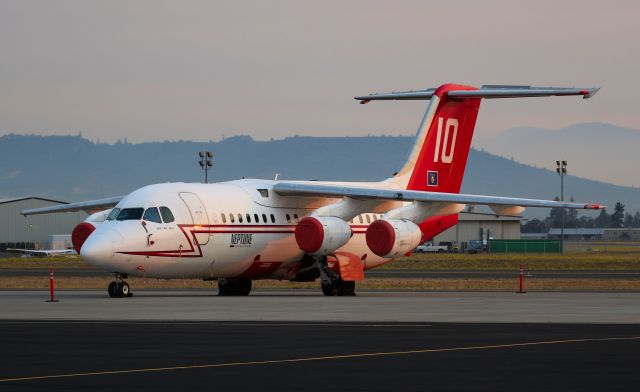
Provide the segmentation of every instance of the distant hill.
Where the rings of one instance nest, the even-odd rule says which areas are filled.
[[[579,176],[627,186],[640,186],[640,131],[603,123],[581,123],[562,129],[518,128],[510,129],[498,135],[489,137],[478,135],[475,145],[491,153],[507,157],[514,157],[519,161],[538,166],[551,168],[555,166],[555,161],[561,159],[569,160],[569,172]]]
[[[222,181],[244,177],[271,178],[278,172],[281,179],[359,180],[365,181],[382,179],[391,175],[402,163],[413,141],[413,137],[289,137],[281,140],[255,141],[249,136],[232,137],[219,142],[199,142],[185,141],[132,144],[120,142],[114,144],[94,143],[79,136],[40,136],[6,135],[0,137],[0,197],[28,195],[34,194],[69,201],[74,201],[125,194],[147,184],[176,181],[202,181],[203,174],[197,163],[197,151],[206,149],[214,152],[214,166],[209,180]],[[477,150],[471,150],[462,192],[484,194],[540,198],[552,198],[559,194],[559,180],[554,172],[533,167]],[[566,180],[566,196],[574,196],[577,200],[601,202],[611,205],[621,200],[630,212],[640,211],[640,190],[569,176]],[[537,210],[534,214],[539,217],[549,212]]]

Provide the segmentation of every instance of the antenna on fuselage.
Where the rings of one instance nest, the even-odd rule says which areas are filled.
[[[275,173],[274,181],[277,181],[279,176],[279,173]]]

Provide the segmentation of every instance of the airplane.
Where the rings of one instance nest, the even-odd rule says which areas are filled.
[[[528,207],[580,209],[595,210],[605,207],[597,204],[464,194],[459,193],[480,105],[481,99],[563,96],[592,97],[600,88],[563,88],[493,85],[478,87],[445,83],[437,88],[354,97],[362,104],[379,100],[429,100],[406,163],[391,177],[378,182],[345,182],[244,179],[210,184],[194,183],[164,183],[145,186],[124,196],[25,210],[24,215],[71,211],[99,211],[77,225],[72,234],[73,247],[87,263],[113,273],[115,278],[107,288],[109,296],[118,298],[132,296],[127,276],[155,278],[189,278],[218,281],[219,296],[249,295],[253,280],[272,279],[305,282],[319,280],[325,296],[355,296],[355,282],[362,281],[366,270],[378,267],[410,252],[419,245],[458,223],[458,214],[468,206],[486,205],[497,215],[518,216]]]
[[[69,255],[77,255],[78,253],[73,249],[45,249],[41,250],[35,249],[24,249],[12,248],[8,248],[5,250],[15,252],[22,252],[26,254],[22,257],[31,255],[46,256]]]

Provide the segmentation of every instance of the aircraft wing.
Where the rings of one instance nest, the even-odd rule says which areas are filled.
[[[51,213],[83,211],[90,213],[114,207],[117,203],[126,196],[117,196],[108,198],[59,205],[30,209],[21,211],[21,214],[25,216]]]
[[[72,249],[47,250],[25,249],[11,248],[7,248],[8,251],[21,252],[31,254],[54,255],[63,255],[67,254],[72,255],[78,254]]]
[[[411,201],[429,203],[484,205],[491,207],[498,215],[502,215],[499,211],[506,207],[529,207],[552,208],[585,209],[597,210],[605,207],[598,204],[586,203],[575,203],[533,199],[505,197],[464,194],[460,194],[394,189],[368,188],[305,183],[301,182],[280,182],[275,184],[273,189],[277,194],[285,196],[334,197],[347,197],[364,200],[369,199],[404,201]]]

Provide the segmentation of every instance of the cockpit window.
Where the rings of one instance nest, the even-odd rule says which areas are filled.
[[[126,208],[121,210],[117,216],[116,220],[118,221],[131,220],[140,220],[142,217],[144,210],[143,208]]]
[[[163,219],[164,223],[170,223],[175,221],[174,217],[171,211],[168,207],[164,207],[164,206],[159,208],[161,214]]]
[[[109,214],[106,219],[108,221],[115,220],[118,215],[120,211],[120,209],[118,208],[114,208]]]
[[[157,223],[162,223],[158,209],[155,207],[151,207],[153,208],[148,208],[145,212],[143,216],[143,220],[144,220]]]

